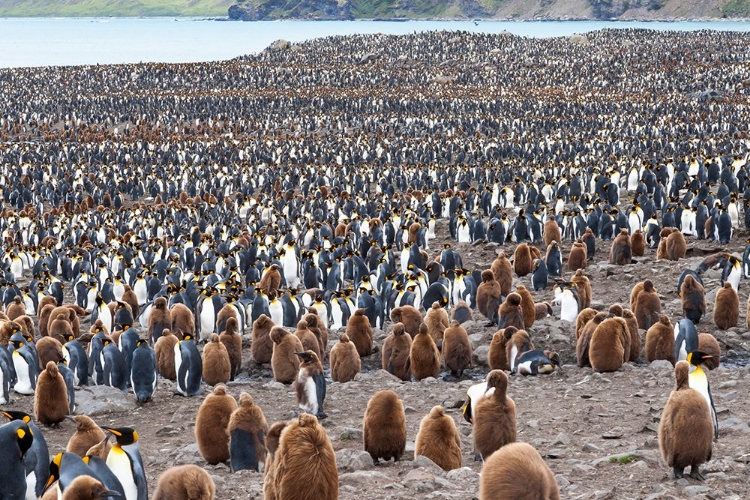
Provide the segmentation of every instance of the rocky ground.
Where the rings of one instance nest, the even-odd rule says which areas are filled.
[[[750,460],[750,409],[743,388],[750,377],[746,362],[750,337],[744,312],[749,287],[744,281],[740,287],[742,311],[738,328],[718,332],[710,319],[714,293],[720,284],[720,272],[711,269],[704,274],[709,310],[698,330],[715,334],[723,348],[722,365],[709,375],[720,424],[720,437],[714,448],[713,459],[702,469],[707,480],[671,479],[669,468],[660,462],[657,435],[659,417],[674,383],[671,365],[667,362],[625,364],[619,372],[602,374],[575,367],[574,325],[551,317],[536,323],[530,330],[535,346],[559,351],[565,365],[553,375],[535,377],[511,376],[509,391],[517,406],[518,440],[533,444],[556,475],[563,499],[749,499],[748,464]],[[474,348],[474,366],[461,381],[428,379],[417,383],[401,382],[379,368],[380,349],[363,362],[363,372],[348,384],[330,383],[325,405],[329,418],[323,422],[337,455],[341,499],[476,499],[481,465],[473,459],[470,425],[461,416],[467,388],[487,374],[487,347],[494,330],[483,325],[487,322],[477,315],[474,322],[465,323]],[[245,471],[233,475],[227,465],[207,466],[199,454],[194,440],[194,420],[202,397],[186,398],[173,394],[173,382],[161,380],[153,401],[137,407],[133,396],[107,387],[88,387],[77,391],[79,413],[88,413],[103,425],[136,427],[141,437],[140,445],[151,488],[162,471],[173,465],[192,463],[207,467],[217,484],[217,499],[262,499],[262,474]],[[598,241],[597,256],[586,271],[594,289],[594,307],[604,308],[615,302],[626,303],[633,284],[648,277],[655,281],[665,311],[673,320],[683,317],[675,287],[680,271],[697,265],[705,256],[721,249],[716,243],[689,241],[688,259],[677,262],[656,261],[653,249],[631,265],[619,267],[606,264],[609,243]],[[408,435],[407,454],[400,463],[374,466],[361,444],[361,421],[368,399],[378,390],[387,388],[398,392],[406,408]],[[461,469],[445,472],[423,457],[413,459],[413,442],[421,420],[433,406],[442,404],[455,420],[462,435],[464,461]],[[228,384],[229,392],[236,397],[246,390],[263,409],[269,423],[294,417],[295,399],[291,387],[274,382],[269,366],[259,367],[250,359],[249,349],[244,352],[244,370],[239,380]],[[495,244],[459,245],[465,262],[487,268],[499,249]],[[67,420],[59,429],[44,429],[51,453],[60,452],[75,429]],[[32,412],[33,397],[16,396],[10,407]],[[737,234],[728,250],[741,254],[745,234]],[[380,347],[390,327],[375,332],[376,347]],[[551,289],[535,294],[536,301],[552,299]],[[333,334],[328,349],[338,340]],[[513,246],[504,247],[511,255]]]

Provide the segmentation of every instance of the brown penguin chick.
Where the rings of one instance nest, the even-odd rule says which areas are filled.
[[[461,323],[472,320],[473,316],[471,309],[465,301],[461,300],[455,306],[451,312],[450,316],[451,320],[455,320]]]
[[[93,335],[100,332],[103,332],[108,335],[112,332],[107,331],[107,330],[103,323],[100,319],[97,319],[94,324],[90,326],[89,333]]]
[[[516,291],[521,297],[521,308],[523,313],[525,329],[533,326],[536,318],[536,306],[532,295],[524,285],[520,284],[516,286]]]
[[[219,384],[214,389],[203,401],[198,410],[195,423],[195,437],[200,453],[210,465],[226,462],[230,458],[229,449],[229,436],[226,431],[231,416],[238,406],[236,400],[226,392],[226,386]]]
[[[346,333],[342,333],[339,337],[339,343],[335,344],[331,350],[330,355],[330,374],[333,382],[339,382],[343,383],[351,381],[361,371],[361,359],[354,344],[350,340]]]
[[[579,308],[584,309],[590,307],[593,293],[591,283],[587,276],[585,276],[582,270],[578,269],[571,278],[571,282],[575,285],[578,292],[579,302]]]
[[[635,230],[630,237],[631,251],[633,256],[644,256],[645,252],[646,243],[644,235],[640,230]]]
[[[384,340],[382,353],[381,364],[382,368],[400,379],[408,382],[411,378],[410,359],[412,340],[411,336],[406,333],[404,326],[400,323],[396,323],[393,327],[392,331]]]
[[[372,396],[368,402],[363,419],[363,438],[364,450],[370,454],[374,464],[378,465],[380,458],[388,462],[392,457],[396,463],[404,455],[407,435],[405,411],[402,402],[393,390],[381,390]]]
[[[663,227],[660,232],[660,239],[659,244],[657,248],[657,260],[668,259],[667,248],[667,239],[671,234],[673,228],[669,227]]]
[[[67,486],[64,492],[58,497],[62,500],[98,500],[113,497],[115,493],[107,489],[102,482],[89,475],[79,475],[72,480]]]
[[[338,476],[334,450],[325,431],[314,415],[303,414],[298,418],[290,421],[281,434],[278,448],[273,458],[274,468],[270,478],[273,484],[270,496],[264,497],[277,500],[338,500]]]
[[[666,360],[673,364],[675,363],[674,354],[674,334],[673,327],[667,315],[662,314],[658,316],[658,321],[653,323],[646,333],[645,348],[645,355],[646,359],[649,363],[656,360]]]
[[[177,303],[172,305],[170,309],[171,321],[172,321],[171,328],[172,333],[180,339],[183,334],[194,334],[195,330],[195,319],[191,310],[186,305],[179,303]]]
[[[268,295],[272,295],[276,296],[281,282],[281,274],[279,270],[279,266],[276,264],[272,264],[263,274],[258,286],[264,292]]]
[[[689,319],[694,323],[698,323],[705,312],[706,306],[704,288],[692,275],[687,275],[684,280],[681,287],[681,300],[684,316]]]
[[[294,334],[300,341],[303,347],[303,350],[310,350],[316,353],[319,359],[322,359],[319,340],[312,331],[307,328],[307,323],[304,319],[297,323],[297,328]]]
[[[495,332],[491,340],[488,352],[488,363],[490,368],[509,371],[510,367],[506,351],[506,346],[512,335],[519,330],[515,327],[512,326]]]
[[[63,346],[61,342],[54,338],[50,337],[43,337],[36,341],[35,344],[39,360],[40,366],[46,366],[49,361],[55,362],[55,364],[64,359],[63,354]]]
[[[619,234],[614,238],[609,255],[609,264],[624,265],[632,263],[632,252],[628,230],[622,227]]]
[[[213,480],[209,473],[197,465],[189,464],[169,468],[160,475],[152,500],[176,500],[180,499],[201,500],[214,500],[216,488]]]
[[[275,453],[278,449],[281,434],[288,422],[283,421],[279,421],[271,425],[266,436],[266,448],[267,452],[264,467],[264,478],[266,479],[264,482],[264,492],[265,490],[265,486],[269,483],[268,479],[273,469]]]
[[[53,304],[47,304],[41,308],[38,313],[38,319],[39,333],[42,338],[48,335],[48,330],[50,319],[51,312],[57,307]]]
[[[590,363],[593,370],[600,372],[610,372],[617,371],[622,365],[626,356],[626,351],[623,345],[622,340],[624,336],[630,336],[624,318],[614,317],[605,320],[598,325],[594,331],[591,337],[588,354]]]
[[[624,355],[623,362],[629,361],[632,338],[629,327],[622,333],[621,343],[624,351]],[[618,317],[624,319],[624,310],[622,306],[618,304],[614,304],[610,306],[609,311],[612,316]],[[627,321],[626,324],[627,327]]]
[[[534,346],[527,331],[523,330],[518,330],[511,335],[506,342],[506,356],[508,363],[510,373],[513,374],[516,372],[516,362],[519,355],[524,352],[529,351],[534,349]]]
[[[61,311],[53,314],[56,316],[50,316],[47,328],[47,335],[51,338],[53,338],[63,343],[69,335],[79,336],[77,334],[73,329],[68,317],[68,313]]]
[[[445,331],[442,346],[442,355],[447,369],[456,377],[461,377],[464,370],[471,365],[472,350],[467,331],[456,321],[453,321]]]
[[[691,466],[690,477],[700,480],[704,480],[699,470],[699,466],[711,459],[714,433],[712,414],[705,397],[698,391],[689,387],[689,373],[690,367],[687,361],[678,361],[675,366],[675,374],[676,386],[670,395],[662,413],[658,434],[660,451],[664,462],[672,467],[675,479],[682,478],[685,467]]]
[[[506,374],[500,370],[493,370],[486,376],[487,390],[494,389],[493,393],[478,400],[475,404],[473,410],[473,421],[472,430],[475,454],[485,460],[494,452],[507,444],[515,442],[516,438],[516,411],[514,401],[507,396],[508,379]]]
[[[9,320],[14,320],[19,317],[26,314],[26,307],[21,296],[16,295],[13,300],[13,301],[8,304],[5,309],[5,313]]]
[[[231,414],[227,429],[230,441],[229,442],[232,472],[249,468],[258,471],[263,471],[265,460],[267,454],[265,438],[268,432],[268,425],[262,409],[254,403],[253,398],[247,392],[241,392],[239,399],[239,407]]]
[[[723,286],[717,292],[715,298],[715,302],[713,310],[713,319],[714,323],[718,329],[725,330],[737,326],[739,319],[739,297],[736,291],[730,282],[726,281]]]
[[[271,362],[274,379],[278,382],[286,384],[292,383],[297,377],[300,362],[298,356],[294,353],[303,351],[303,347],[299,339],[281,327],[273,327],[270,333],[270,337],[274,343]]]
[[[490,266],[495,279],[500,285],[501,291],[501,295],[506,295],[511,292],[512,280],[512,266],[510,261],[502,250]]]
[[[86,455],[90,448],[104,441],[106,436],[104,432],[90,417],[83,415],[78,415],[66,417],[75,422],[76,426],[76,431],[69,439],[66,447],[66,451],[74,453],[82,458]]]
[[[134,318],[138,318],[140,311],[140,307],[138,301],[138,297],[129,285],[125,283],[124,287],[124,291],[122,296],[121,301],[129,305]]]
[[[177,337],[168,329],[164,329],[161,334],[154,347],[157,364],[157,371],[161,377],[174,381],[176,380],[175,359],[175,355],[174,348],[178,341]]]
[[[109,442],[109,437],[111,437],[108,433],[104,439],[90,447],[85,453],[85,456],[94,457],[94,456],[98,457],[105,462],[112,447],[112,446]]]
[[[360,357],[364,357],[369,356],[372,352],[373,341],[372,340],[372,327],[368,318],[365,314],[364,309],[358,308],[350,318],[346,327],[346,334],[355,348]]]
[[[19,324],[21,328],[21,331],[33,337],[36,337],[36,333],[33,320],[29,316],[25,315],[21,315],[12,321]]]
[[[418,310],[414,307],[409,305],[397,307],[391,310],[390,317],[391,321],[395,323],[402,323],[406,331],[414,338],[419,331],[422,321],[422,317]]]
[[[641,354],[642,340],[640,336],[636,317],[630,309],[624,309],[623,312],[622,317],[625,321],[628,328],[629,336],[629,348],[627,361],[637,361]]]
[[[419,328],[417,335],[412,340],[409,358],[412,377],[418,381],[430,377],[437,378],[440,373],[441,359],[440,354],[436,345],[429,333],[425,324],[422,324]]]
[[[699,345],[698,350],[712,357],[706,358],[702,361],[702,366],[710,370],[712,370],[719,367],[721,355],[721,349],[719,344],[715,337],[710,333],[699,333],[698,337],[699,341]]]
[[[631,310],[635,311],[635,307],[637,302],[637,298],[640,293],[644,287],[644,282],[637,282],[633,287],[630,294],[629,302]]]
[[[215,333],[211,335],[209,342],[205,345],[202,355],[202,376],[205,383],[212,386],[219,384],[223,384],[229,381],[231,374],[231,364],[226,347],[219,341],[219,336]]]
[[[551,304],[548,302],[541,302],[535,304],[535,320],[540,320],[544,319],[553,315],[553,310]]]
[[[461,439],[453,419],[445,414],[442,406],[434,406],[429,414],[422,419],[415,441],[415,456],[424,456],[430,459],[444,470],[453,470],[461,467],[462,456],[461,451]]]
[[[53,426],[58,427],[60,423],[64,420],[69,413],[67,386],[63,377],[59,372],[55,362],[49,361],[43,371],[39,374],[36,386],[34,400],[34,412],[36,420],[40,423],[46,426]]]
[[[238,323],[236,318],[230,316],[225,323],[225,330],[219,336],[219,340],[225,347],[229,356],[230,362],[230,382],[240,373],[242,361],[242,339],[238,331]]]
[[[672,261],[677,261],[682,258],[685,258],[687,249],[687,245],[683,234],[679,230],[675,228],[666,240],[666,257]]]
[[[631,309],[633,309],[639,328],[648,330],[653,322],[661,313],[661,302],[657,292],[653,285],[653,281],[646,279],[642,284],[641,291],[635,295],[635,304],[631,304]],[[634,296],[631,291],[631,298]],[[635,286],[633,291],[635,292]]]
[[[159,337],[165,329],[170,330],[172,327],[172,321],[171,312],[168,307],[168,303],[166,297],[157,297],[154,301],[153,305],[150,311],[148,322],[148,337],[152,345],[154,346]]]
[[[526,443],[518,442],[508,444],[489,457],[484,463],[481,471],[479,493],[479,499],[488,500],[498,498],[520,500],[525,499],[532,500],[560,500],[559,488],[554,475],[540,455],[532,446]]]
[[[259,364],[265,364],[270,362],[272,357],[274,343],[271,339],[270,332],[275,325],[272,319],[265,314],[261,314],[253,323],[252,330],[251,357]]]
[[[506,328],[510,326],[516,327],[520,330],[525,328],[524,316],[521,304],[521,298],[520,294],[513,292],[508,295],[502,305],[500,306],[498,314],[498,328]]]
[[[442,342],[444,331],[449,326],[450,322],[449,316],[446,310],[436,300],[427,311],[423,322],[426,324],[430,335],[436,343]]]
[[[588,263],[587,258],[587,248],[582,242],[574,242],[571,248],[568,257],[568,270],[574,272],[580,269],[585,269]]]
[[[518,277],[523,277],[529,274],[533,271],[533,257],[529,245],[525,243],[521,243],[516,248],[514,254],[514,271]]]
[[[230,302],[222,307],[218,312],[216,319],[216,324],[218,328],[222,331],[226,328],[226,322],[231,318],[238,320],[239,316],[237,308]]]
[[[598,311],[589,307],[584,309],[580,311],[576,319],[576,326],[575,331],[576,335],[576,339],[580,338],[582,330],[587,323],[596,315]]]
[[[547,220],[544,225],[543,232],[543,239],[546,246],[550,246],[552,242],[557,242],[561,241],[561,232],[554,215],[549,215]]]
[[[307,322],[308,329],[313,332],[318,340],[320,353],[324,356],[326,352],[328,343],[328,330],[323,321],[318,314],[316,310],[313,307],[311,311],[304,315],[302,319]],[[323,357],[320,358],[322,361]]]
[[[593,317],[581,328],[577,339],[576,348],[577,366],[582,367],[591,366],[589,355],[589,348],[591,339],[595,330],[603,321],[609,317],[609,314],[605,312],[595,312]]]
[[[496,281],[493,271],[490,269],[481,272],[482,281],[478,286],[476,292],[476,309],[489,320],[491,325],[497,324],[497,318],[498,310],[502,296],[500,284]]]

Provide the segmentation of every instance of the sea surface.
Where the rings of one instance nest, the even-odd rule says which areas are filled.
[[[532,37],[556,37],[584,33],[605,28],[646,28],[662,30],[700,30],[704,29],[750,31],[750,22],[713,21],[655,22],[543,21],[404,21],[288,21],[240,22],[192,18],[0,18],[0,67],[21,67],[152,62],[194,62],[224,60],[247,54],[260,52],[278,38],[296,42],[326,36],[371,33],[403,34],[436,30],[458,30],[489,33],[510,32],[517,35]]]

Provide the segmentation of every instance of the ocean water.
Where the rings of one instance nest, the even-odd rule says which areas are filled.
[[[610,22],[588,21],[413,21],[399,22],[377,21],[293,21],[237,22],[191,18],[0,18],[0,67],[22,67],[151,62],[194,62],[224,60],[261,51],[277,39],[284,39],[295,42],[326,36],[365,33],[405,34],[433,30],[461,30],[473,32],[498,33],[505,31],[527,37],[556,37],[588,32],[604,28],[646,28],[664,30],[698,30],[702,29],[750,31],[750,22]]]

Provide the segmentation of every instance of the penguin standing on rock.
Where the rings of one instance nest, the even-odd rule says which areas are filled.
[[[325,377],[322,366],[318,357],[314,351],[309,350],[302,352],[294,352],[301,360],[299,371],[295,384],[295,388],[298,404],[302,411],[313,414],[319,419],[323,419],[327,417],[324,411],[324,401],[326,393],[326,384]]]
[[[134,429],[126,427],[115,428],[109,427],[101,427],[116,437],[116,443],[112,446],[105,462],[120,482],[125,493],[125,500],[148,500],[147,480],[138,444],[139,435]]]
[[[175,363],[175,372],[177,376],[176,385],[176,389],[177,393],[187,397],[201,394],[202,360],[191,334],[185,334],[182,341],[178,341],[175,345],[174,349]]]

